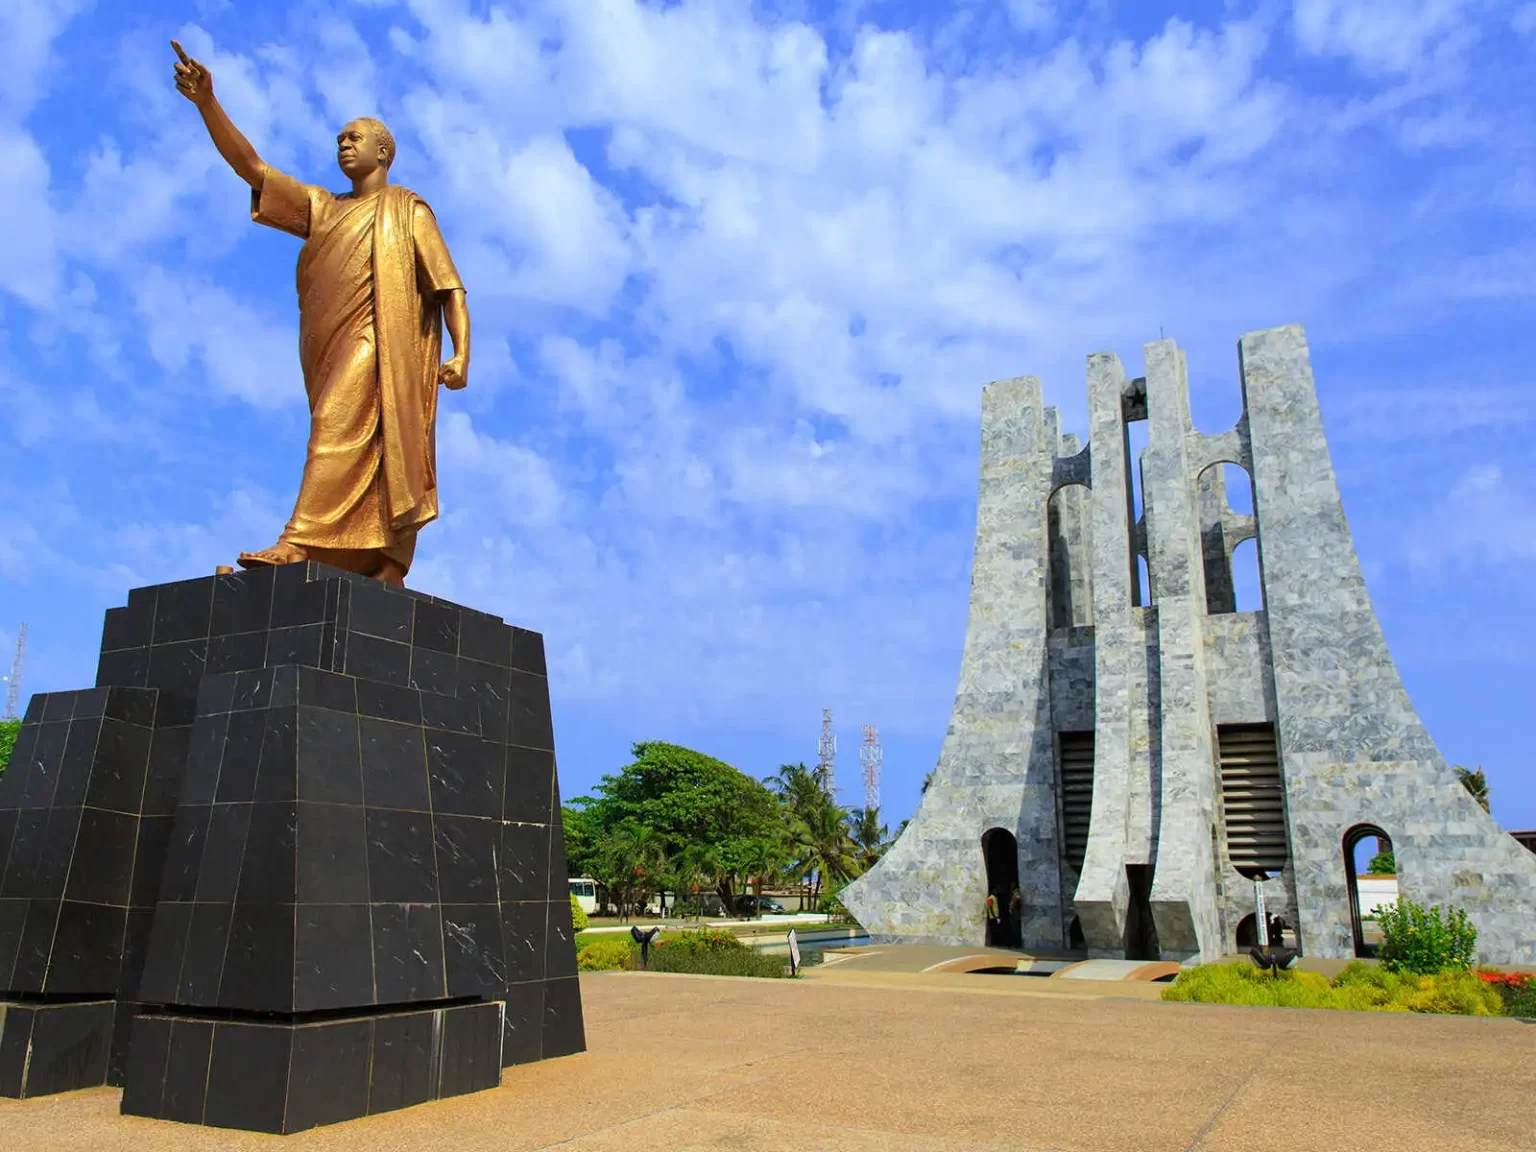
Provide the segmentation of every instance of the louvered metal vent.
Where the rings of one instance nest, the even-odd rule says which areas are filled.
[[[1273,725],[1221,725],[1218,734],[1222,792],[1228,850],[1234,867],[1245,874],[1260,870],[1273,875],[1282,870],[1288,856],[1284,815],[1283,785]]]
[[[1083,865],[1089,832],[1092,801],[1093,779],[1094,733],[1088,732],[1058,732],[1061,763],[1061,780],[1064,823],[1065,857],[1070,866],[1080,872]]]

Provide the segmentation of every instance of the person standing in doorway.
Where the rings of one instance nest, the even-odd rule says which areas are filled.
[[[987,927],[987,943],[990,947],[998,943],[1000,920],[999,904],[995,893],[988,892],[985,904]]]
[[[1021,923],[1022,895],[1019,886],[1015,884],[1010,895],[1009,902],[1010,943],[1016,946],[1021,945]]]

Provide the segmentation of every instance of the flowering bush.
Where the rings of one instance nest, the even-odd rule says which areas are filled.
[[[1383,967],[1391,971],[1431,976],[1447,970],[1469,970],[1475,962],[1477,933],[1463,909],[1453,908],[1443,914],[1439,905],[1427,908],[1401,896],[1394,906],[1382,907],[1377,919],[1384,938],[1377,955]]]
[[[1506,973],[1490,969],[1482,969],[1477,972],[1478,978],[1498,991],[1503,1004],[1505,1015],[1517,1017],[1536,1018],[1536,978],[1529,973]]]
[[[739,950],[746,947],[735,934],[725,930],[706,930],[684,931],[673,937],[657,941],[651,948],[658,951],[665,950],[671,953],[721,952]]]

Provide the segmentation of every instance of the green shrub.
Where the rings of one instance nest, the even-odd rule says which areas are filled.
[[[1173,1001],[1291,1007],[1329,1007],[1329,981],[1318,973],[1290,971],[1272,975],[1247,964],[1222,965],[1204,965],[1181,972],[1176,981],[1164,991],[1162,999]]]
[[[570,896],[572,924],[573,932],[582,932],[589,926],[589,917],[581,907],[576,896]]]
[[[1500,1015],[1505,1009],[1498,989],[1485,978],[1464,970],[1448,970],[1433,976],[1412,975],[1352,962],[1331,982],[1319,972],[1293,971],[1273,975],[1246,964],[1206,965],[1184,971],[1163,994],[1163,1000],[1341,1010],[1405,1012],[1483,1016]]]
[[[853,918],[841,899],[841,888],[837,891],[824,893],[820,898],[818,910],[834,920],[849,920]]]
[[[1477,933],[1463,909],[1455,908],[1443,913],[1439,905],[1428,908],[1400,896],[1395,906],[1382,907],[1377,918],[1384,939],[1377,954],[1382,966],[1392,971],[1431,976],[1447,970],[1469,970],[1475,962]]]
[[[685,931],[665,939],[659,940],[652,945],[652,954],[662,951],[681,953],[726,952],[743,950],[747,947],[733,932],[717,929],[705,929],[694,931]]]
[[[0,775],[3,775],[13,750],[21,724],[20,719],[0,720]]]
[[[1367,870],[1368,875],[1383,875],[1388,876],[1395,875],[1396,870],[1394,853],[1390,850],[1376,852],[1368,863]]]
[[[636,950],[628,937],[617,935],[611,938],[600,939],[584,944],[577,953],[577,963],[579,971],[597,971],[635,968],[637,964]]]
[[[733,949],[675,948],[676,941],[667,941],[663,946],[652,946],[649,967],[651,971],[664,972],[768,978],[783,978],[789,975],[787,957],[767,954],[741,945]]]

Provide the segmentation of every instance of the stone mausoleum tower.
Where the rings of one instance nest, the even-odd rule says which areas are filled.
[[[1359,567],[1331,465],[1302,328],[1293,326],[1246,334],[1238,344],[1245,411],[1233,430],[1210,436],[1192,428],[1184,356],[1170,339],[1145,346],[1146,378],[1128,379],[1113,353],[1088,358],[1089,438],[1063,435],[1035,377],[996,382],[984,388],[978,519],[968,628],[957,696],[935,775],[911,824],[878,866],[843,892],[845,903],[875,939],[982,944],[988,891],[1000,897],[1002,942],[1033,949],[1085,948],[1090,956],[1210,961],[1254,940],[1254,877],[1265,878],[1266,906],[1290,925],[1304,955],[1339,958],[1368,953],[1356,887],[1355,846],[1372,837],[1394,848],[1400,893],[1421,903],[1463,906],[1475,923],[1484,962],[1536,963],[1536,857],[1498,827],[1455,778],[1413,708],[1388,652]],[[1234,546],[1256,537],[1264,609],[1236,612],[1230,563]],[[1221,465],[1240,465],[1252,478],[1253,515],[1230,508]],[[1140,461],[1144,514],[1135,516],[1127,425],[1148,422]],[[1143,595],[1137,561],[1146,560],[1150,596]],[[1021,895],[1013,917],[1006,911],[1015,884]]]

